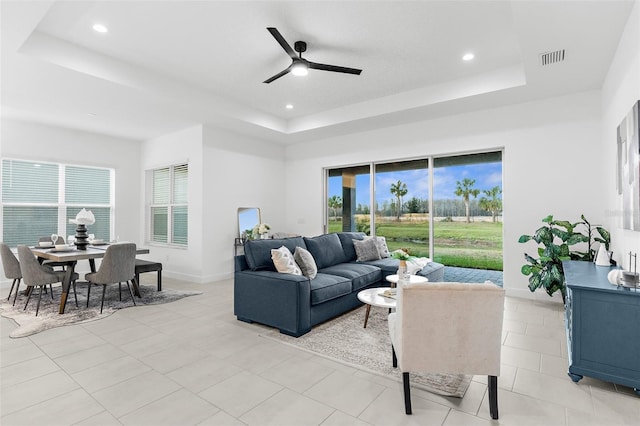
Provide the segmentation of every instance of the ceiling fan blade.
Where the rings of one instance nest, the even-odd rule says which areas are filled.
[[[289,67],[277,74],[269,78],[262,83],[270,83],[279,78],[285,75],[291,71],[291,67],[293,66],[289,66]]]
[[[277,29],[273,27],[267,27],[267,29],[272,35],[280,45],[292,59],[298,58],[298,56],[291,46],[287,42]]]
[[[328,71],[345,73],[359,75],[363,71],[360,69],[345,67],[322,64],[312,62],[308,61],[309,68],[314,69]]]

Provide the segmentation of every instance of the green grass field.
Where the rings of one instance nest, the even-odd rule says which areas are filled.
[[[434,261],[450,266],[497,270],[503,270],[502,249],[502,223],[482,222],[434,222]],[[429,257],[429,222],[423,222],[407,223],[403,222],[385,222],[377,225],[375,234],[386,237],[388,247],[392,251],[399,248],[408,249],[412,255],[423,257]],[[338,232],[342,230],[340,221],[330,220],[329,225],[329,232]]]

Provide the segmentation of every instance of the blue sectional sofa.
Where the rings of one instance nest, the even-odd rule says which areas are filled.
[[[299,237],[280,239],[250,240],[244,246],[245,255],[235,256],[234,291],[234,313],[239,321],[259,323],[278,328],[282,333],[298,337],[310,331],[312,327],[363,304],[357,298],[357,293],[364,288],[388,286],[385,277],[397,272],[399,260],[388,258],[366,262],[357,262],[353,240],[366,237],[363,233],[342,232],[321,235],[313,238]],[[306,249],[312,254],[318,269],[317,276],[311,280],[304,276],[277,272],[271,258],[271,250],[285,246],[293,253],[298,246]],[[420,273],[431,281],[443,281],[445,266],[431,261]]]

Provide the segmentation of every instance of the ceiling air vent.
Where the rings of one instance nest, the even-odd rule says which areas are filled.
[[[540,65],[545,66],[564,61],[565,57],[565,49],[560,50],[547,52],[539,54],[540,60]]]

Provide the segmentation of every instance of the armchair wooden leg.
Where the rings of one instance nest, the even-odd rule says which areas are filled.
[[[497,389],[497,376],[488,376],[488,390],[489,402],[490,414],[492,419],[498,419],[498,412]]]
[[[407,415],[411,415],[412,413],[411,400],[410,390],[409,373],[407,372],[403,372],[403,383],[404,393],[405,411]]]
[[[392,346],[392,365],[395,369],[397,366],[397,358],[393,344]]]

